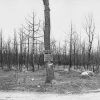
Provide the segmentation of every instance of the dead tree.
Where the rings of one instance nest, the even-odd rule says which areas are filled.
[[[73,45],[73,56],[74,58],[73,58],[74,61],[73,60],[74,68],[77,68],[75,67],[76,66],[76,61],[77,61],[77,67],[78,67],[78,52],[77,52],[78,51],[78,35],[77,32],[75,32],[73,33],[72,44]],[[76,53],[77,52],[77,53]],[[76,55],[77,54],[77,55]]]
[[[47,83],[51,83],[54,78],[53,66],[50,65],[50,64],[53,59],[52,54],[51,56],[50,43],[50,11],[49,4],[49,0],[43,0],[43,2],[45,10],[44,9],[45,22],[44,35],[44,49],[45,47],[44,59],[46,67],[46,78],[45,82]]]
[[[82,64],[85,70],[86,70],[86,58],[85,60],[86,56],[86,50],[85,41],[83,41],[82,46]]]
[[[18,50],[18,46],[17,39],[16,30],[14,30],[14,44],[13,42],[14,48],[14,52],[13,57],[14,55],[13,60],[15,65],[18,66],[19,66],[19,59]]]
[[[29,38],[32,39],[32,70],[34,73],[35,69],[34,64],[35,64],[34,60],[36,59],[34,59],[35,55],[35,43],[36,45],[35,40],[36,42],[37,38],[39,38],[43,37],[43,35],[39,36],[40,23],[40,19],[38,23],[36,23],[35,16],[34,12],[33,11],[32,21],[30,21],[27,19],[26,19],[28,27],[29,26],[31,27],[29,28],[24,27],[25,30],[29,32],[27,35],[27,32],[24,32],[24,34],[29,40]],[[38,36],[35,35],[39,34],[38,35]]]
[[[1,66],[0,66],[3,70],[3,63],[2,50],[3,50],[2,43],[2,31],[1,29],[0,36],[0,60]]]
[[[88,16],[87,18],[86,16],[86,22],[84,26],[85,31],[88,37],[88,59],[87,70],[89,68],[90,64],[91,53],[92,47],[93,42],[95,33],[95,24],[92,16]]]
[[[10,48],[11,44],[11,41],[9,37],[7,44],[7,62],[8,70],[11,70],[11,46]]]
[[[58,65],[61,65],[61,56],[60,58],[61,54],[61,46],[59,41],[58,53]]]
[[[64,43],[63,52],[63,61],[64,67],[64,69],[66,64],[67,66],[67,58],[66,60],[67,56],[67,41],[65,39]]]
[[[100,71],[99,69],[100,65],[100,43],[99,34],[98,37],[98,41],[96,53],[94,59],[95,57],[93,67],[93,72],[99,73]],[[95,66],[94,65],[96,65],[96,69]]]
[[[29,36],[27,42],[28,40],[28,46],[27,59],[27,69],[28,71],[29,61],[29,57],[30,45],[30,39]],[[28,26],[29,28],[28,34],[30,35],[31,31],[30,33],[30,25]]]
[[[24,39],[23,32],[23,28],[20,28],[20,32],[19,35],[20,41],[19,46],[20,44],[20,49],[19,62],[19,70],[22,71],[23,58],[23,43]]]
[[[72,47],[73,39],[73,35],[74,31],[73,30],[73,26],[71,22],[70,31],[70,42],[69,46],[70,44],[69,48],[70,46],[69,55],[69,66],[68,70],[70,71],[70,70],[72,66]]]

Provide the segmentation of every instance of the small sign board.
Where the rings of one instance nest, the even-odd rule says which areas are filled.
[[[53,56],[50,52],[50,54],[44,54],[44,61],[53,61]]]

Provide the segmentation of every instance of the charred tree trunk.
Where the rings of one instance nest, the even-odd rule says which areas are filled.
[[[90,64],[91,58],[90,60],[91,54],[92,46],[94,38],[95,32],[95,24],[93,18],[93,16],[89,16],[85,18],[87,19],[86,20],[85,27],[84,27],[87,35],[88,37],[88,44],[89,42],[88,47],[88,61],[87,68],[88,70],[90,66],[91,68]]]
[[[33,38],[32,50],[32,56],[33,54],[32,59],[32,69],[33,73],[35,69],[34,66],[34,48],[35,50],[34,46],[35,48],[34,43],[35,40],[34,35],[35,31],[34,26],[34,12],[33,14],[33,36],[32,40]]]
[[[45,11],[44,9],[45,23],[44,36],[44,46],[45,48],[44,59],[46,67],[46,71],[47,75],[46,73],[46,78],[45,82],[47,83],[51,83],[54,77],[53,66],[50,65],[51,62],[53,58],[51,55],[50,44],[50,11],[49,4],[49,0],[43,0]]]
[[[11,70],[11,52],[10,48],[11,50],[10,46],[11,40],[9,40],[8,43],[8,51],[7,58],[7,62],[8,70]]]
[[[70,57],[69,60],[69,70],[68,68],[69,72],[70,72],[72,65],[72,35],[73,33],[72,24],[71,22],[71,27],[70,40],[70,46],[69,57]]]
[[[75,68],[76,64],[76,44],[74,42],[74,69],[76,69],[76,66]]]
[[[30,45],[29,44],[30,40],[28,36],[28,49],[27,60],[27,69],[28,71],[29,63],[29,47]]]
[[[1,58],[0,63],[1,61],[1,66],[0,66],[3,70],[3,65],[2,52],[2,32],[1,30],[0,37],[0,60]]]
[[[19,64],[19,70],[22,71],[23,59],[23,29],[21,29],[20,32],[20,53],[19,62],[20,66]]]

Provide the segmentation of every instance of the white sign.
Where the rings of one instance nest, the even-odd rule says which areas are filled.
[[[53,55],[51,54],[44,54],[44,61],[53,61]]]

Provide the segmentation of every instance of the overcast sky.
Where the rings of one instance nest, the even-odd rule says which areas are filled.
[[[65,36],[65,32],[69,32],[70,23],[72,20],[73,24],[78,32],[82,31],[82,25],[85,19],[84,17],[88,15],[90,13],[92,13],[94,17],[94,19],[96,26],[96,32],[99,33],[100,31],[100,0],[50,0],[51,16],[51,31],[52,37],[53,37],[58,41],[63,41],[66,35]],[[21,26],[25,21],[25,17],[32,14],[33,10],[39,18],[42,19],[43,15],[43,5],[42,0],[0,0],[0,28],[2,28],[4,33],[2,34],[7,37],[8,37],[12,35],[14,27],[15,28],[17,28]]]

